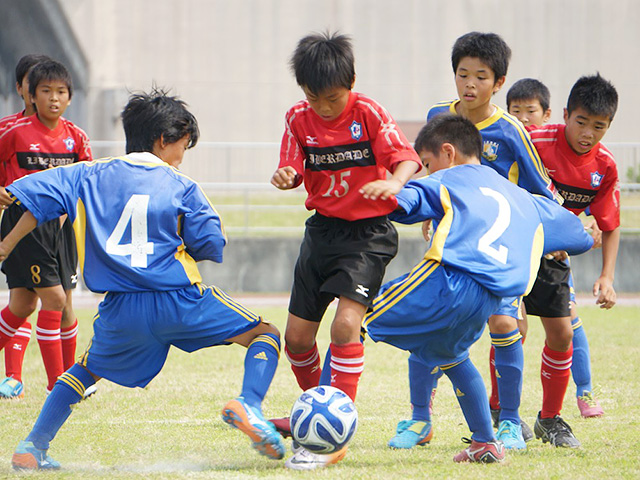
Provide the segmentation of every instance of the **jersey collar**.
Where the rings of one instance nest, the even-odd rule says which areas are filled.
[[[160,164],[165,163],[162,159],[149,152],[133,152],[126,155],[128,159],[139,162],[152,163],[156,163]]]

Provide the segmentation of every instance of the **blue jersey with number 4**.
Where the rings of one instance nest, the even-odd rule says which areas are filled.
[[[219,216],[199,186],[192,180],[150,153],[134,153],[125,156],[80,163],[48,170],[21,178],[6,188],[40,223],[67,214],[73,223],[76,234],[80,263],[87,287],[94,292],[130,292],[174,290],[202,281],[195,262],[205,259],[222,262],[222,252],[226,239]]]
[[[507,180],[491,168],[481,165],[457,165],[418,180],[410,181],[396,197],[400,208],[390,215],[391,220],[410,224],[433,218],[437,224],[431,245],[424,257],[463,271],[497,296],[506,297],[520,296],[529,292],[534,282],[542,254],[563,249],[570,254],[579,254],[591,248],[593,240],[585,231],[580,219],[555,202],[544,197],[532,195]]]

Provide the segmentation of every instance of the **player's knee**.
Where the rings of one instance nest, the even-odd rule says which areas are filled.
[[[269,323],[265,323],[263,322],[264,327],[264,331],[262,333],[274,335],[275,336],[280,340],[281,335],[279,329],[274,325]]]
[[[546,340],[547,345],[553,350],[558,351],[567,351],[571,346],[573,338],[573,330],[564,330],[563,331],[555,332],[553,335],[549,335]]]
[[[314,346],[315,342],[315,337],[304,332],[298,331],[285,331],[285,343],[289,351],[293,353],[303,353],[309,351]]]

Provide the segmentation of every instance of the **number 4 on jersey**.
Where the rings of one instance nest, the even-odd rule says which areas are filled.
[[[122,256],[131,256],[131,267],[147,268],[147,255],[153,254],[154,250],[154,244],[148,241],[148,232],[147,215],[149,199],[149,195],[142,195],[134,194],[127,202],[113,231],[107,240],[106,245],[106,252],[111,255]],[[131,243],[121,244],[121,241],[129,224],[131,224]]]

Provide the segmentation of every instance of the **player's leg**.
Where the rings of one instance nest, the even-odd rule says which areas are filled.
[[[604,411],[593,394],[591,371],[591,363],[589,345],[582,321],[579,316],[576,307],[575,301],[571,301],[571,320],[573,331],[573,357],[571,371],[576,388],[577,404],[582,416],[586,418],[599,417],[604,415]]]
[[[61,343],[63,358],[63,364],[65,370],[71,367],[75,362],[75,356],[77,343],[78,323],[72,302],[72,294],[73,290],[65,290],[66,299],[64,309],[63,307],[61,322]]]
[[[497,437],[508,449],[522,449],[526,447],[522,432],[519,410],[522,387],[524,357],[521,340],[521,336],[518,329],[516,316],[518,315],[519,305],[518,299],[505,299],[497,313],[491,316],[488,322],[492,344],[495,352],[495,369],[501,409]]]
[[[62,344],[60,335],[62,312],[66,302],[66,296],[62,285],[49,286],[51,287],[36,288],[35,290],[41,302],[41,308],[38,314],[36,326],[36,334],[48,380],[47,390],[51,391],[59,375],[64,371],[64,367],[62,349]]]
[[[441,367],[452,383],[456,397],[462,410],[472,435],[469,447],[453,457],[455,462],[483,462],[487,463],[498,462],[504,459],[505,453],[503,444],[497,441],[494,434],[489,406],[486,400],[487,394],[482,377],[469,358],[453,365],[441,366]]]
[[[57,257],[58,261],[61,282],[66,295],[66,300],[62,315],[61,326],[61,343],[62,347],[64,368],[65,370],[75,363],[78,327],[77,318],[73,306],[73,291],[77,285],[77,262],[78,262],[75,236],[71,223],[67,217],[60,230],[58,240],[58,253]]]
[[[47,453],[50,443],[71,414],[72,406],[82,400],[85,390],[94,384],[99,378],[79,364],[74,364],[69,370],[60,375],[51,392],[47,397],[42,409],[31,431],[25,440],[21,441],[15,451],[12,458],[12,465],[14,469],[23,470],[29,470],[40,469],[47,470],[60,468],[60,464],[51,458]]]
[[[7,324],[18,325],[14,335],[6,343],[4,350],[6,377],[0,384],[0,398],[22,398],[24,394],[24,387],[22,377],[23,364],[25,352],[31,336],[31,325],[27,320],[37,306],[38,297],[34,292],[24,288],[12,288],[10,292],[9,304],[0,314],[0,339],[3,331],[9,330]]]
[[[320,321],[310,321],[293,314],[289,313],[285,330],[285,354],[290,363],[298,384],[303,391],[318,385],[322,374],[321,361],[316,341],[316,336],[320,325]]]

